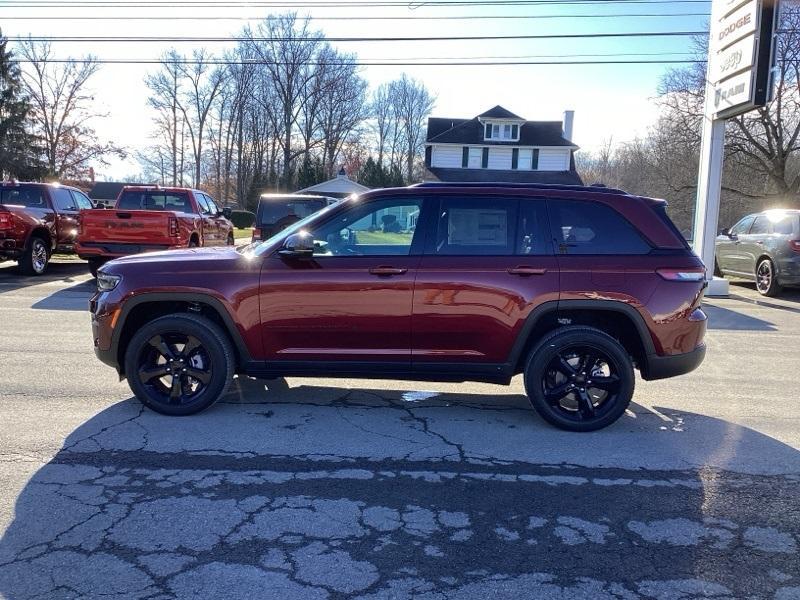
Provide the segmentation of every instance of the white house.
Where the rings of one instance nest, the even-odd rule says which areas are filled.
[[[582,185],[581,180],[575,169],[574,152],[579,148],[571,141],[574,111],[566,111],[564,121],[528,121],[499,106],[495,107],[471,119],[429,118],[426,142],[426,179],[436,181],[483,182],[532,182]]]

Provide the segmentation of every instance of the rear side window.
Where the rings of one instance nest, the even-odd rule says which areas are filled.
[[[117,205],[117,209],[122,210],[160,210],[191,213],[193,211],[187,194],[183,193],[156,191],[127,191],[122,194]]]
[[[471,256],[484,255],[493,256],[515,254],[515,247],[518,201],[514,199],[494,198],[444,198],[441,202],[436,231],[435,245],[433,252],[440,255],[452,255]]]
[[[789,235],[793,233],[793,224],[794,216],[788,215],[781,218],[773,223],[773,232],[777,234]]]
[[[324,208],[327,204],[324,199],[295,199],[288,197],[284,198],[277,198],[261,199],[258,208],[258,223],[263,226],[269,226],[281,223],[291,223],[304,218]]]
[[[770,224],[769,219],[765,216],[758,216],[755,220],[749,232],[751,234],[768,234],[770,231]]]
[[[554,237],[559,254],[584,255],[640,255],[649,253],[652,248],[629,222],[621,215],[608,206],[599,203],[578,201],[549,200],[548,203]]]
[[[19,205],[31,208],[48,208],[48,204],[44,195],[44,191],[39,186],[22,186],[10,188],[0,188],[0,204],[4,204]]]

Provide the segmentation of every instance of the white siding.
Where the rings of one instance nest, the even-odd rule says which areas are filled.
[[[570,149],[541,149],[539,155],[539,170],[548,171],[564,171],[569,170],[570,156]]]
[[[491,147],[489,151],[488,169],[506,170],[510,170],[512,161],[512,149],[509,147]]]
[[[434,145],[432,152],[432,167],[453,168],[460,168],[462,165],[462,147],[456,146],[440,146]]]
[[[469,160],[468,167],[471,169],[480,169],[482,162],[482,148],[478,147],[470,147],[469,152]]]
[[[532,162],[532,149],[528,148],[521,148],[519,152],[518,165],[518,170],[530,170]]]

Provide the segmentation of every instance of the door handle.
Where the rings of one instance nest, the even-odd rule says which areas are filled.
[[[758,239],[755,243],[758,245],[763,245],[764,243],[763,241],[759,240]]]
[[[547,272],[545,268],[537,268],[526,266],[518,266],[516,267],[508,268],[507,270],[509,274],[524,276],[539,275],[543,275]]]
[[[377,266],[369,269],[369,273],[374,275],[381,276],[388,276],[405,274],[409,270],[406,268],[399,268],[388,266]]]

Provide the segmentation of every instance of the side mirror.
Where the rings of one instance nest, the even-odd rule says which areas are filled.
[[[229,207],[224,207],[221,211],[221,215],[227,219],[230,219],[232,215],[232,209]]]
[[[724,228],[720,231],[719,235],[722,235],[730,237],[730,231],[728,228]]]
[[[285,240],[283,246],[278,252],[280,256],[288,258],[301,259],[308,259],[312,258],[314,249],[314,240],[312,235],[307,232],[302,231],[289,235]]]

